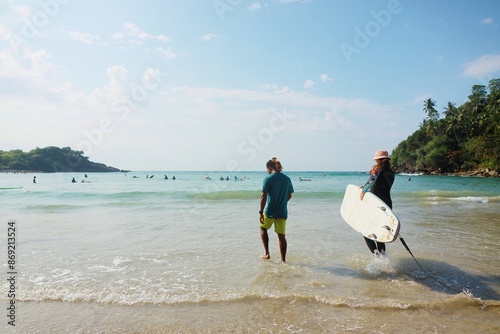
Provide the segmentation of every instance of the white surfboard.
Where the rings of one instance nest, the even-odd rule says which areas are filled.
[[[341,207],[341,216],[353,229],[370,239],[380,242],[389,243],[394,241],[397,237],[399,233],[400,225],[399,219],[383,201],[373,194],[369,192],[365,193],[363,200],[360,199],[361,188],[351,184],[347,186]]]

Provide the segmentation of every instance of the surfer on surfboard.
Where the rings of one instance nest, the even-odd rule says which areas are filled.
[[[375,154],[373,159],[374,159],[376,163],[371,169],[369,178],[365,185],[361,186],[362,190],[360,196],[362,200],[365,193],[369,191],[382,200],[388,207],[392,209],[392,200],[390,195],[390,191],[394,181],[395,175],[391,167],[390,158],[388,152],[383,150],[378,150]],[[372,240],[364,237],[366,243],[368,247],[373,254],[381,253],[385,253],[386,249],[385,243]]]

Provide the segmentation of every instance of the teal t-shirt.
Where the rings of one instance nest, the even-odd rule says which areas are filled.
[[[268,194],[267,198],[267,202],[266,206],[265,211],[266,216],[270,218],[280,218],[287,219],[288,215],[287,209],[288,195],[294,192],[293,186],[291,181],[289,177],[284,174],[280,173],[272,173],[265,178],[263,182],[263,187],[262,191]]]

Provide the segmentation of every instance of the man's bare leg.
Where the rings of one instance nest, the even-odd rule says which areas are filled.
[[[287,241],[285,235],[283,234],[278,233],[279,243],[280,250],[282,262],[286,262],[287,243]]]
[[[267,231],[267,229],[261,227],[261,237],[265,251],[265,253],[262,257],[262,259],[270,259],[269,246],[269,237]]]

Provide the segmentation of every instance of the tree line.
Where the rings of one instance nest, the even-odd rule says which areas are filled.
[[[49,146],[51,147],[37,148],[27,152],[20,150],[0,151],[0,171],[26,171],[49,172],[116,172],[120,170],[100,163],[93,162],[83,155],[83,151],[75,151],[68,147],[58,148],[60,147]]]
[[[392,153],[392,162],[398,172],[417,172],[456,173],[482,169],[500,171],[500,79],[489,80],[488,86],[480,85],[474,85],[467,101],[459,106],[449,101],[441,114],[436,108],[436,102],[430,98],[424,101],[423,110],[426,116],[417,130],[395,148]]]

